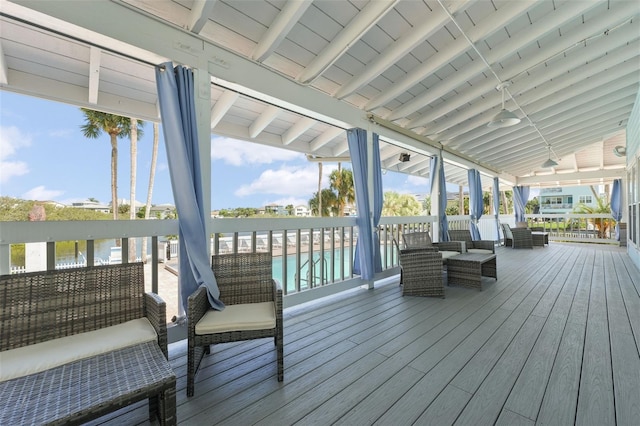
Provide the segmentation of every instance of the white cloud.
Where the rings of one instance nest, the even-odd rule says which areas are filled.
[[[409,175],[407,179],[407,183],[416,186],[423,188],[424,188],[425,191],[428,191],[429,179],[424,177]]]
[[[29,134],[24,134],[21,130],[14,126],[0,126],[0,160],[4,160],[9,157],[15,154],[18,149],[30,146],[32,138]]]
[[[16,176],[21,176],[30,172],[27,163],[20,161],[7,161],[7,159],[14,155],[20,148],[31,146],[31,136],[23,133],[15,126],[0,126],[0,183],[4,183]]]
[[[229,138],[220,138],[218,137],[211,140],[211,155],[212,161],[221,160],[230,165],[239,166],[245,166],[253,164],[268,164],[279,161],[286,161],[305,158],[302,153],[250,142],[242,141]]]
[[[30,190],[23,194],[21,198],[29,200],[39,200],[43,201],[48,200],[52,200],[64,193],[64,191],[56,190],[50,190],[41,185],[34,188]]]
[[[250,183],[242,186],[236,190],[235,195],[240,197],[255,194],[266,194],[285,195],[292,198],[301,197],[306,197],[311,198],[312,194],[317,191],[318,181],[318,167],[315,163],[299,167],[282,167],[276,170],[272,169],[265,170],[257,179]],[[331,167],[323,167],[323,179],[322,188],[328,187],[328,175],[336,166]]]
[[[52,130],[48,132],[49,137],[60,138],[66,138],[74,134],[76,130],[68,129],[60,129],[56,130]]]
[[[291,205],[295,206],[302,205],[307,206],[308,204],[308,199],[292,197],[287,197],[278,199],[272,200],[270,200],[264,203],[265,205],[270,204],[274,204],[284,206]]]
[[[29,173],[28,165],[24,162],[14,162],[0,161],[0,183],[5,183],[15,176],[21,176]]]

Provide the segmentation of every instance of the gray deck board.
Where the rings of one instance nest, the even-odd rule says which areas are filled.
[[[403,297],[396,280],[370,290],[360,289],[285,311],[285,382],[277,382],[273,341],[266,339],[214,346],[198,372],[194,397],[186,398],[186,342],[179,342],[170,346],[170,361],[178,377],[178,423],[188,425],[314,424],[325,425],[410,425],[489,424],[504,425],[635,424],[640,416],[640,353],[638,346],[640,331],[640,274],[621,247],[553,243],[549,247],[517,250],[502,247],[497,249],[498,280],[483,278],[483,291],[445,286],[446,298]],[[145,401],[99,419],[91,424],[149,424]]]

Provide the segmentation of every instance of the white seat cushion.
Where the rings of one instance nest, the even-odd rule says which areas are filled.
[[[258,330],[276,328],[275,304],[272,302],[255,303],[228,305],[221,311],[210,309],[197,323],[195,327],[195,334],[201,335],[234,331],[239,331]]]
[[[0,352],[0,382],[40,372],[75,361],[142,343],[157,340],[157,335],[151,323],[145,318],[140,318],[116,325],[93,331],[81,333],[9,350]]]
[[[438,252],[442,254],[443,261],[449,258],[460,254],[460,252],[456,251],[440,251]]]
[[[467,249],[467,253],[486,254],[491,254],[495,253],[491,250],[487,249],[469,248],[471,249]]]

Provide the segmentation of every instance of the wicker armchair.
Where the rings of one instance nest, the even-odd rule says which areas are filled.
[[[450,241],[464,241],[465,243],[467,252],[471,253],[490,254],[495,254],[495,245],[494,241],[488,240],[472,240],[471,232],[468,230],[448,230]]]
[[[279,283],[272,278],[272,258],[270,253],[243,253],[239,254],[216,255],[212,256],[212,265],[220,291],[220,298],[227,306],[222,312],[210,309],[205,287],[201,287],[188,298],[188,335],[187,396],[193,396],[196,372],[204,355],[210,353],[210,345],[214,344],[261,338],[273,337],[277,354],[277,381],[283,381],[283,313],[282,290]]]
[[[404,249],[399,251],[399,261],[401,268],[401,276],[402,294],[412,296],[435,296],[444,297],[444,291],[442,271],[442,254],[435,249],[429,248],[419,248],[417,249]]]
[[[512,228],[507,224],[500,224],[503,231],[505,246],[509,247],[518,248],[533,248],[533,243],[532,230],[525,228]]]
[[[419,232],[403,233],[402,236],[405,249],[411,249],[434,248],[441,254],[442,260],[442,264],[446,264],[448,258],[466,252],[466,246],[464,242],[460,241],[438,242],[432,242],[429,233],[426,231],[421,231]]]

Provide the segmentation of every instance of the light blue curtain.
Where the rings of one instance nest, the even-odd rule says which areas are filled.
[[[155,72],[162,123],[173,192],[179,224],[179,275],[181,302],[186,312],[188,297],[201,286],[207,287],[209,301],[213,309],[224,310],[224,305],[219,299],[220,293],[208,257],[208,247],[209,239],[206,233],[205,220],[206,214],[203,203],[203,195],[194,96],[194,80],[193,71],[181,66],[174,67],[170,61],[155,67]]]
[[[469,194],[470,200],[469,199],[470,223],[470,229],[472,240],[480,240],[481,238],[478,226],[478,221],[482,215],[484,206],[480,174],[476,169],[469,169],[468,172]]]
[[[622,179],[614,179],[613,186],[611,196],[611,210],[613,219],[616,221],[615,232],[616,241],[620,241],[620,232],[619,223],[622,218],[623,211],[622,200]]]
[[[368,177],[368,158],[367,131],[359,128],[347,129],[347,136],[352,165],[356,199],[356,206],[358,215],[356,221],[359,231],[355,252],[353,272],[359,274],[363,280],[372,280],[376,272],[382,272],[382,266],[378,233],[374,234],[369,214],[370,208]],[[378,135],[374,133],[373,137],[371,154],[373,162],[373,217],[373,226],[377,229],[381,217],[383,198],[382,182]]]
[[[439,241],[449,241],[448,230],[448,222],[446,214],[447,200],[446,184],[444,170],[444,165],[442,159],[442,155],[438,157],[431,157],[430,162],[430,182],[431,192],[433,192],[436,181],[435,177],[439,175],[439,182],[438,191],[440,195],[439,197],[438,212],[439,224],[438,222],[439,230]]]
[[[498,177],[494,177],[493,182],[493,207],[496,220],[496,237],[495,241],[500,241],[500,223],[499,218],[500,202],[500,198],[499,181]]]
[[[514,186],[513,189],[514,213],[516,222],[525,222],[525,206],[528,200],[529,196],[530,188],[527,186]]]

